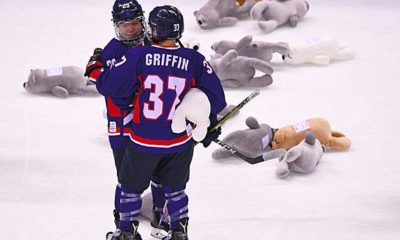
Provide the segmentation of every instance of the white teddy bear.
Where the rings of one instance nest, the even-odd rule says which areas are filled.
[[[263,31],[267,33],[271,32],[278,27],[284,24],[289,23],[291,27],[296,27],[298,23],[306,14],[309,10],[309,4],[304,0],[264,0],[256,3],[252,8],[250,12],[250,15],[253,20],[257,20],[259,26]]]
[[[327,65],[333,60],[346,60],[354,58],[355,54],[353,50],[347,47],[343,47],[339,45],[338,41],[331,37],[314,37],[301,42],[288,43],[289,49],[289,54],[282,56],[284,61],[289,64],[298,64],[311,63],[319,65]]]
[[[199,142],[203,140],[207,134],[207,129],[210,124],[209,118],[211,110],[211,106],[208,98],[206,94],[202,91],[196,88],[191,88],[185,96],[180,104],[175,111],[172,121],[171,128],[174,133],[180,133],[186,131],[190,134],[190,132],[195,141]],[[191,127],[186,124],[186,120],[187,120],[197,125],[192,131]]]

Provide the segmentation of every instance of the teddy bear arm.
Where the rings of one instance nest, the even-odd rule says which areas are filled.
[[[301,147],[296,147],[296,146],[287,151],[287,152],[284,159],[287,163],[291,163],[299,159],[304,153],[304,149]]]
[[[290,26],[292,27],[296,27],[299,21],[299,16],[297,14],[293,14],[295,15],[290,16],[288,21]]]
[[[52,88],[51,91],[54,95],[58,97],[65,98],[69,96],[69,93],[67,89],[60,86],[56,86]]]
[[[212,153],[212,158],[216,159],[220,159],[230,157],[234,155],[229,151],[223,148],[221,148],[216,150]]]
[[[265,21],[262,20],[258,21],[258,24],[261,29],[266,33],[272,32],[272,31],[278,27],[278,22],[275,20],[269,20]]]
[[[218,26],[224,27],[227,26],[232,26],[236,24],[237,24],[238,20],[236,17],[225,17],[221,19],[220,19],[218,23]]]
[[[330,62],[330,58],[328,56],[322,55],[318,55],[314,56],[311,60],[312,63],[319,65],[328,65]]]
[[[221,82],[221,83],[223,87],[236,88],[241,86],[241,84],[239,80],[233,79],[227,79],[222,81]]]
[[[249,80],[248,86],[255,87],[263,87],[271,85],[273,81],[272,76],[268,74],[264,74],[266,75],[256,77]]]
[[[284,178],[288,176],[289,174],[289,167],[286,161],[281,161],[278,165],[278,166],[275,173],[276,173],[276,175],[280,178]]]
[[[96,88],[96,85],[87,85],[86,86],[82,86],[80,89],[79,87],[78,94],[88,94],[95,95],[99,94]]]
[[[345,60],[354,58],[355,54],[353,50],[347,47],[344,47],[340,48],[337,54],[338,59],[341,60]]]

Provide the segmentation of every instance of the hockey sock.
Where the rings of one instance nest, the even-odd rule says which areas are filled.
[[[157,179],[153,177],[152,179],[151,186],[151,190],[153,201],[153,208],[156,212],[161,213],[163,212],[163,210],[165,203],[165,199],[164,192],[162,188],[162,186]]]
[[[128,231],[130,228],[132,222],[137,221],[139,216],[142,204],[142,202],[141,193],[138,193],[128,189],[121,185],[120,189],[121,189],[119,196],[117,196],[118,200],[120,204],[120,219],[119,228],[123,231]]]
[[[163,186],[163,189],[165,193],[166,203],[171,223],[171,229],[177,229],[178,224],[182,218],[183,219],[188,218],[188,197],[185,192],[185,185],[180,187],[175,187]]]
[[[119,197],[121,194],[121,185],[119,184],[117,184],[115,192],[114,206],[117,211],[120,212],[120,208]]]

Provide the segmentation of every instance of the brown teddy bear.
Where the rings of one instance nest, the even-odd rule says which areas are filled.
[[[319,141],[324,145],[330,148],[337,150],[347,150],[351,144],[351,140],[342,133],[337,131],[332,130],[330,125],[326,119],[320,118],[313,118],[288,126],[283,127],[276,130],[272,143],[272,149],[276,149],[283,148],[287,150],[295,146],[301,142],[305,137],[307,131],[313,132]]]

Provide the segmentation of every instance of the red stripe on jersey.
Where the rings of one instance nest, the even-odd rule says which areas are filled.
[[[119,107],[113,103],[112,99],[110,98],[112,97],[107,96],[106,98],[106,102],[108,114],[110,116],[116,117],[120,117],[121,115],[121,111]]]
[[[169,147],[176,146],[182,144],[186,142],[190,139],[190,137],[186,135],[186,134],[180,137],[173,139],[168,140],[152,139],[145,138],[135,135],[131,128],[124,128],[124,133],[129,135],[132,141],[140,145],[151,147]]]
[[[135,97],[135,103],[133,121],[134,123],[139,124],[140,122],[140,115],[141,111],[140,106],[139,99],[141,95],[143,90],[142,89],[143,84],[142,80],[142,76],[138,74],[137,79],[139,82],[139,91]]]

